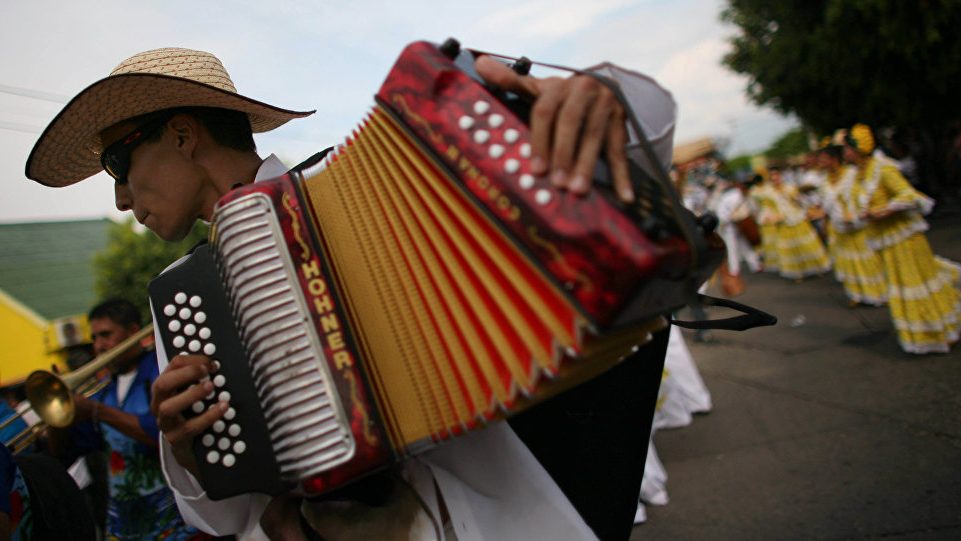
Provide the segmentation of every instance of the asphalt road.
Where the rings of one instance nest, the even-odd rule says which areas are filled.
[[[961,344],[945,355],[914,356],[900,352],[886,308],[849,308],[840,285],[829,275],[797,283],[764,273],[747,277],[748,290],[738,300],[775,313],[780,319],[778,326],[739,333],[715,333],[714,343],[687,342],[713,397],[714,411],[696,418],[691,426],[657,433],[655,443],[668,473],[669,505],[648,508],[648,523],[635,527],[631,540],[781,540],[804,539],[833,540],[866,539],[926,540],[961,539]],[[961,262],[961,213],[946,213],[933,220],[929,238],[936,253]]]

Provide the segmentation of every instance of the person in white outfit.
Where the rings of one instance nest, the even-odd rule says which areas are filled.
[[[759,272],[761,268],[760,258],[738,226],[738,222],[751,216],[750,204],[742,183],[728,183],[718,199],[714,210],[718,219],[718,232],[725,243],[727,251],[727,264],[729,272],[736,276],[741,274],[741,261],[745,262],[751,272]]]

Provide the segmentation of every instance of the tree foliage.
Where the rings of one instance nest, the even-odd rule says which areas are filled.
[[[810,151],[807,132],[801,128],[795,128],[783,134],[771,144],[771,146],[763,153],[766,157],[778,160],[782,160],[803,154]]]
[[[108,246],[94,256],[95,290],[99,299],[114,297],[121,297],[129,300],[138,306],[145,317],[149,314],[148,307],[147,284],[171,263],[183,255],[194,245],[207,237],[208,227],[199,221],[184,240],[174,243],[165,242],[149,231],[137,231],[131,218],[124,222],[112,224],[108,231]]]
[[[942,128],[949,122],[961,117],[961,101],[954,97],[961,84],[961,2],[954,0],[778,0],[729,0],[721,18],[737,27],[737,33],[731,40],[733,50],[724,57],[724,64],[734,71],[749,76],[747,92],[753,102],[796,115],[808,126],[821,134],[862,121],[875,126],[919,127],[923,129]]]

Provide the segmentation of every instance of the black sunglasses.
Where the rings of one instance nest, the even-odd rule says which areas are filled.
[[[127,177],[130,167],[131,154],[139,145],[159,131],[171,117],[171,115],[162,115],[162,116],[146,121],[126,135],[104,149],[100,157],[102,167],[118,184],[123,185],[127,183]]]

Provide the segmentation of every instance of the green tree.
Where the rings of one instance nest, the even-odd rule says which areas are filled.
[[[764,156],[777,160],[781,160],[809,152],[810,151],[807,134],[805,130],[801,128],[795,128],[785,133],[772,143],[770,147],[764,152]]]
[[[961,116],[961,101],[955,97],[961,82],[961,3],[956,0],[778,0],[729,0],[720,17],[737,28],[731,40],[732,49],[722,61],[727,67],[748,77],[747,95],[756,103],[800,118],[803,125],[821,134],[862,121],[872,126],[898,127],[918,134],[918,140],[927,147],[927,160],[939,161],[945,154],[946,135]]]
[[[108,246],[94,256],[95,290],[98,298],[120,297],[125,298],[136,304],[145,316],[149,315],[147,289],[148,283],[171,263],[183,255],[194,245],[207,237],[208,227],[199,221],[184,240],[174,243],[165,242],[149,231],[137,231],[131,218],[123,222],[111,225],[108,232]]]

